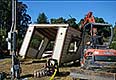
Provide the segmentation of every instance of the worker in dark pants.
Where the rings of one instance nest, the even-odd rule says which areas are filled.
[[[89,46],[93,48],[98,48],[98,44],[99,45],[103,44],[102,40],[102,36],[98,36],[97,33],[97,28],[93,28],[90,32],[91,32],[91,35],[90,42],[87,42],[87,45],[91,45]]]

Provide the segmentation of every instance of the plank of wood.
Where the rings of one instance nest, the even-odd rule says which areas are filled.
[[[19,55],[23,57],[21,58],[25,58],[27,50],[28,49],[31,38],[34,31],[34,27],[32,26],[30,26],[27,31],[23,42],[21,48],[19,52]]]

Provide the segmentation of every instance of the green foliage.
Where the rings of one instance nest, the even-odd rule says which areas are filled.
[[[106,23],[103,18],[101,18],[95,17],[95,22],[98,23]]]
[[[54,24],[69,24],[71,26],[69,27],[78,28],[78,26],[76,22],[76,19],[74,18],[67,19],[67,20],[62,17],[56,19],[54,18],[53,18],[49,21],[52,21],[49,23]]]
[[[78,28],[78,24],[76,23],[76,19],[75,18],[71,18],[67,20],[67,23],[72,27],[77,29]]]
[[[10,8],[11,4],[11,1],[9,0],[1,0],[0,3],[0,49],[4,50],[5,49],[7,48],[7,42],[5,41],[6,39],[7,33],[10,28],[11,24],[11,18],[12,20],[11,15],[11,11],[10,13],[11,9],[11,6]]]
[[[113,41],[116,41],[116,25],[114,28],[114,32]]]
[[[115,49],[116,51],[116,42],[114,43],[112,43],[110,47],[111,49]]]
[[[17,46],[20,50],[21,45],[23,41],[23,39],[28,27],[28,24],[32,23],[31,22],[31,18],[26,12],[28,11],[26,9],[28,8],[27,5],[22,3],[23,2],[18,2],[17,5],[17,29],[18,33],[17,38]]]
[[[116,27],[115,25],[114,30],[113,42],[110,47],[111,48],[116,50]]]
[[[1,0],[0,5],[0,32],[3,32],[1,31],[6,29],[7,33],[10,28],[11,24],[12,19],[11,21],[12,17],[11,19],[12,16],[11,11],[11,1],[9,0]],[[6,35],[6,31],[4,35],[5,37]]]
[[[23,2],[18,2],[17,5],[17,26],[18,34],[19,38],[25,37],[24,36],[28,27],[28,24],[32,23],[31,22],[31,18],[26,12],[28,11],[26,9],[28,8],[27,5],[22,3]]]
[[[62,17],[61,17],[57,19],[53,18],[51,20],[51,24],[65,24],[66,22],[66,20]]]
[[[12,22],[12,10],[11,5],[12,7],[11,0],[1,0],[0,3],[0,38],[1,42],[0,47],[1,48],[7,49],[7,44],[6,46],[7,42],[4,40],[6,40],[7,34],[10,30]],[[17,26],[18,34],[18,38],[22,39],[22,35],[23,37],[28,27],[29,22],[30,24],[31,18],[26,12],[27,7],[25,3],[24,5],[22,2],[17,2]]]
[[[46,17],[45,13],[40,13],[37,19],[37,22],[35,23],[42,24],[48,24],[49,23],[47,19],[47,15]]]

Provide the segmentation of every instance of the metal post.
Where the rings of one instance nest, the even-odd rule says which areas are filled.
[[[11,43],[11,47],[10,51],[12,56],[12,61],[11,74],[11,80],[14,80],[15,78],[18,79],[20,78],[20,63],[18,57],[17,59],[16,48],[16,6],[17,0],[12,0],[12,24],[10,32],[11,36],[11,41],[10,39]]]
[[[13,45],[12,40],[9,41],[11,41],[10,44],[11,42],[11,47],[10,52],[12,53],[10,53],[12,56],[12,61],[11,74],[11,80],[14,80],[14,52],[12,48],[12,43]],[[10,32],[11,35],[13,31],[14,30],[12,30],[14,26],[14,15],[15,17],[14,12],[15,14],[14,10],[15,12],[14,7],[14,0],[12,0],[12,24]],[[13,37],[12,35],[11,37]]]

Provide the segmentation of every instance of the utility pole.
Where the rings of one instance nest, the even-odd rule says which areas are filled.
[[[12,0],[12,24],[10,32],[8,34],[8,40],[7,38],[8,42],[8,48],[10,51],[11,56],[12,54],[12,60],[11,73],[11,80],[14,80],[15,78],[15,80],[20,78],[21,67],[20,66],[20,62],[18,58],[18,55],[16,53],[16,10],[17,6],[16,8],[17,0]]]

